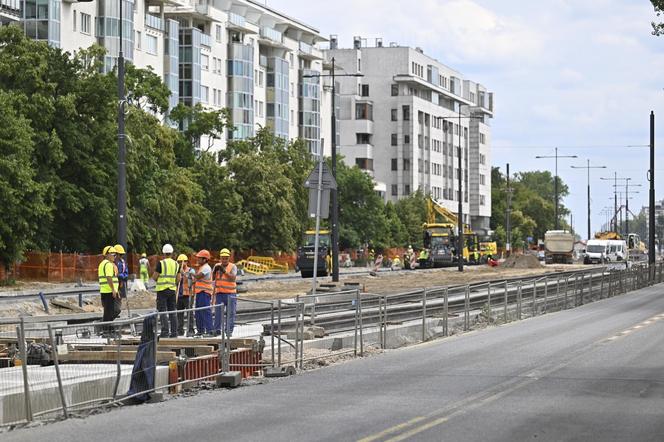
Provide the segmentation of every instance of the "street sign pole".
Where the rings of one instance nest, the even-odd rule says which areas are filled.
[[[316,225],[315,234],[314,257],[313,279],[312,286],[312,295],[315,295],[317,284],[317,276],[318,258],[320,227],[320,216],[321,198],[323,183],[323,164],[322,155],[319,155],[318,174],[316,209]]]

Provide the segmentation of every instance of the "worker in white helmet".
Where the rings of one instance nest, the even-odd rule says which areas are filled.
[[[164,258],[157,263],[153,277],[156,282],[157,297],[156,304],[158,312],[170,312],[160,314],[160,336],[176,338],[178,335],[178,329],[176,309],[177,300],[176,291],[179,280],[179,267],[177,262],[173,259],[174,255],[174,250],[171,244],[165,244],[162,249]]]

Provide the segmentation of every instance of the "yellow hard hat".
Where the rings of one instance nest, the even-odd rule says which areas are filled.
[[[103,250],[103,255],[106,255],[110,253],[117,253],[116,249],[112,246],[106,246]]]
[[[225,248],[220,251],[220,257],[230,257],[231,255],[230,250],[226,248]]]
[[[144,258],[148,257],[147,256],[146,253],[142,253],[141,257]]]
[[[124,248],[121,244],[117,244],[114,246],[115,252],[121,254],[125,254],[126,252]]]
[[[178,262],[183,261],[188,261],[188,259],[187,255],[183,254],[180,254],[177,259]]]

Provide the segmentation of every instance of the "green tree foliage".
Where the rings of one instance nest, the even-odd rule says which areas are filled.
[[[404,246],[408,244],[413,246],[414,248],[419,249],[423,247],[423,232],[422,227],[427,219],[427,197],[420,190],[409,196],[401,199],[396,203],[395,208],[406,233],[406,241],[399,245]]]
[[[653,35],[658,36],[664,34],[664,24],[660,20],[661,15],[664,14],[664,0],[650,0],[653,6],[657,17],[657,21],[652,22],[653,31]]]
[[[512,190],[511,215],[512,241],[515,247],[520,247],[525,238],[530,237],[537,239],[543,239],[546,231],[555,228],[554,178],[550,172],[533,171],[514,174],[510,182],[510,186]],[[499,245],[504,246],[506,237],[505,227],[507,203],[507,179],[496,166],[492,170],[492,209],[491,228],[495,230]],[[561,202],[559,208],[560,224],[561,228],[567,228],[567,224],[564,220],[569,211]],[[561,200],[570,193],[568,187],[559,178],[559,196]]]
[[[178,104],[171,112],[169,117],[183,129],[183,133],[187,138],[192,146],[196,146],[201,147],[205,152],[209,151],[217,140],[221,139],[230,120],[227,109],[217,110],[207,110],[199,103],[192,107],[182,104]],[[207,142],[205,146],[200,146],[201,138],[206,136]]]
[[[0,89],[0,115],[4,116],[0,129],[0,205],[4,208],[0,213],[0,263],[7,267],[20,258],[24,252],[34,241],[40,219],[47,214],[47,206],[44,202],[45,186],[35,181],[36,171],[33,164],[34,147],[32,141],[33,133],[28,120],[15,110],[16,97]]]

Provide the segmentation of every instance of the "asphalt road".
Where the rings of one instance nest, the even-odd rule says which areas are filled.
[[[531,440],[664,441],[664,286],[659,286],[578,308],[412,347],[259,385],[228,391],[207,392],[194,397],[171,400],[160,404],[130,407],[98,415],[0,435],[2,441],[79,441],[101,440],[125,441],[179,440],[208,441],[314,441],[377,440],[514,441]]]

